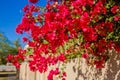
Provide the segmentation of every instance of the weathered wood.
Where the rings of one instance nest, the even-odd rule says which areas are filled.
[[[111,55],[111,59],[105,64],[105,68],[101,69],[97,69],[93,66],[89,66],[86,64],[86,60],[81,58],[80,60],[78,59],[73,60],[66,64],[66,66],[67,66],[65,70],[67,73],[67,79],[65,80],[120,80],[120,54],[114,53],[112,54]],[[46,73],[42,74],[41,74],[38,72],[34,72],[30,71],[28,66],[27,62],[25,63],[23,63],[20,69],[20,79],[18,80],[47,80],[47,76],[49,72],[49,71],[52,67],[49,67],[48,71]],[[60,68],[61,66],[61,62],[59,66]],[[58,66],[58,64],[56,65],[53,67],[57,66]],[[56,80],[60,80],[58,79],[53,79]],[[27,64],[27,67],[24,66],[26,66]],[[81,64],[78,64],[79,63]]]

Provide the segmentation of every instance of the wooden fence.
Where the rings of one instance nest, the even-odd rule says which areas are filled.
[[[67,66],[65,70],[67,73],[67,80],[120,80],[120,54],[114,53],[115,54],[111,54],[111,59],[106,63],[105,68],[101,69],[96,69],[96,68],[92,66],[88,66],[85,61],[85,60],[81,58],[79,64],[80,62],[80,68],[77,67],[79,67],[78,62],[79,60],[77,59],[73,60],[66,64]],[[30,71],[29,67],[27,63],[28,62],[23,62],[25,63],[22,63],[20,70],[20,76],[19,80],[47,80],[47,76],[49,71],[51,68],[50,66],[48,72],[44,73],[45,74],[41,74],[38,72],[34,72]],[[56,80],[60,80],[58,79],[53,79]]]

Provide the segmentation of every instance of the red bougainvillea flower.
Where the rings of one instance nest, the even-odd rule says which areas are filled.
[[[28,0],[29,2],[34,3],[34,4],[38,2],[38,0]]]
[[[10,54],[7,56],[7,59],[10,63],[11,61],[12,60],[14,56]]]
[[[62,78],[62,80],[67,80],[64,78]]]
[[[23,42],[27,42],[29,40],[25,37],[21,38],[23,39]]]
[[[58,55],[58,60],[62,61],[63,63],[66,59],[66,58],[64,54],[62,52],[59,57]]]
[[[67,76],[66,72],[63,72],[63,76],[67,77],[65,76]]]
[[[21,64],[17,61],[18,62],[13,62],[14,66],[15,65],[17,69],[19,69]]]
[[[115,5],[115,6],[112,7],[111,10],[112,13],[115,14],[118,8],[119,7]]]
[[[119,44],[115,44],[115,50],[116,52],[120,52],[120,45]]]
[[[114,16],[114,21],[118,21],[120,18],[120,16]]]
[[[89,57],[88,53],[87,52],[82,54],[82,58],[86,58],[85,59]]]
[[[103,68],[104,66],[104,61],[102,60],[98,60],[100,61],[95,61],[94,63],[96,66],[96,68]]]
[[[48,80],[53,80],[53,76],[58,75],[60,73],[59,68],[54,69],[56,70],[51,70],[49,73],[48,78],[47,76]]]

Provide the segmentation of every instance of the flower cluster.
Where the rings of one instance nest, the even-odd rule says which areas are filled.
[[[17,26],[16,31],[17,33],[21,34],[25,33],[30,36],[23,37],[24,42],[26,42],[29,46],[31,50],[25,53],[30,53],[29,57],[30,57],[29,65],[30,65],[31,70],[35,71],[38,70],[42,73],[43,72],[47,71],[48,67],[49,66],[57,64],[59,62],[66,62],[71,59],[81,57],[85,58],[88,62],[88,64],[91,64],[96,66],[96,68],[102,68],[109,57],[110,51],[111,50],[115,51],[116,52],[120,52],[120,8],[119,1],[113,0],[59,0],[49,0],[45,8],[33,5],[39,0],[30,0],[28,1],[34,4],[30,4],[26,5],[23,9],[24,13],[22,20],[22,22]],[[51,77],[50,75],[56,75],[56,71],[53,71],[49,73],[52,73],[47,77]],[[49,79],[52,80],[54,79]]]
[[[17,69],[19,69],[21,64],[21,62],[23,62],[25,58],[25,56],[26,50],[22,50],[21,48],[18,48],[18,54],[14,56],[10,54],[7,56],[7,61],[11,62],[11,64],[12,62],[14,66],[15,65]]]
[[[59,69],[59,68],[54,69],[56,70],[51,70],[48,76],[48,80],[54,80],[54,76],[55,76],[59,75],[58,78],[59,76],[62,80],[66,80],[65,77],[66,77],[66,73],[64,71],[61,75],[61,77],[59,74],[61,73]]]

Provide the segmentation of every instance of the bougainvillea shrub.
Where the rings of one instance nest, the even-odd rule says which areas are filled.
[[[33,71],[37,71],[37,70],[41,73],[43,73],[47,71],[49,66],[53,66],[59,62],[63,63],[64,64],[68,61],[73,59],[74,58],[82,58],[86,59],[87,63],[96,66],[96,68],[104,68],[105,63],[110,57],[111,51],[113,51],[119,53],[120,51],[120,2],[117,0],[49,0],[44,8],[39,6],[40,5],[36,4],[39,0],[28,0],[31,4],[27,4],[23,9],[24,15],[23,15],[21,23],[17,25],[16,32],[19,34],[27,34],[27,36],[23,37],[23,41],[26,42],[29,47],[28,49],[23,51],[19,53],[17,57],[11,57],[9,54],[8,59],[8,60],[12,60],[13,63],[17,66],[26,58],[29,57],[29,65],[31,70]],[[61,70],[58,68],[51,70],[49,75],[48,76],[48,80],[53,80],[53,76],[58,75],[63,80],[64,80],[67,75],[64,71],[65,70]],[[15,60],[17,63],[15,64]]]

